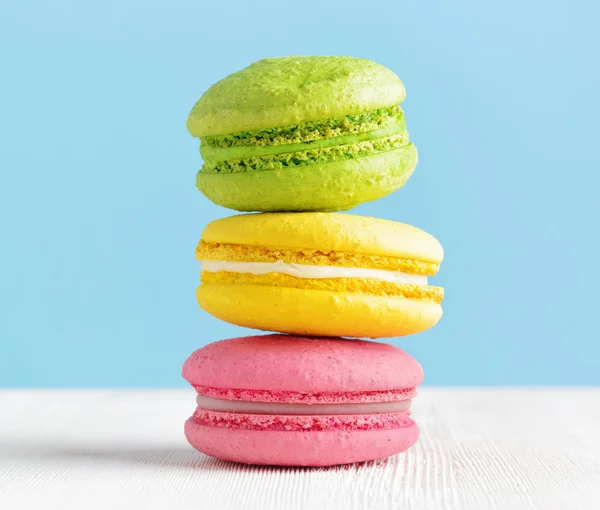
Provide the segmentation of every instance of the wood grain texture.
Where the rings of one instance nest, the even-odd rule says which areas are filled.
[[[208,458],[189,448],[182,434],[183,423],[194,408],[194,391],[0,391],[0,509],[36,508],[221,509],[359,509],[514,510],[525,509],[564,510],[600,508],[600,389],[423,389],[414,402],[413,413],[422,430],[421,440],[408,453],[383,461],[321,469],[299,468],[250,467]]]

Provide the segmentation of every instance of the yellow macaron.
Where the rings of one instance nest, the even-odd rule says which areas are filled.
[[[198,302],[202,308],[217,318],[236,325],[270,331],[312,336],[340,336],[377,338],[408,335],[428,329],[437,323],[442,314],[443,288],[428,285],[428,277],[436,274],[443,257],[443,248],[433,236],[415,227],[392,221],[346,214],[306,213],[265,213],[234,216],[214,221],[207,226],[195,253],[202,264],[201,283],[197,290]]]

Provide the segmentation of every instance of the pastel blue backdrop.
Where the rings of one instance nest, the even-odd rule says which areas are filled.
[[[300,54],[349,55],[370,58],[393,69],[407,86],[406,114],[411,135],[421,154],[417,171],[403,190],[352,212],[412,223],[436,235],[446,249],[446,258],[434,283],[446,287],[445,316],[436,328],[416,336],[392,340],[423,362],[427,384],[476,385],[599,384],[600,378],[598,239],[600,167],[598,2],[525,1],[331,2],[308,0],[293,4],[286,2],[117,1],[89,2],[58,0],[54,2],[9,2],[0,7],[0,235],[0,386],[53,387],[183,386],[179,368],[189,352],[211,341],[249,333],[211,318],[197,307],[194,294],[200,273],[193,251],[206,223],[231,213],[210,203],[193,186],[199,163],[198,144],[184,129],[189,109],[210,84],[262,57]]]

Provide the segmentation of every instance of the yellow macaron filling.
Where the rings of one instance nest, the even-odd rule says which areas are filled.
[[[197,248],[196,257],[204,263],[201,278],[202,284],[231,284],[293,288],[297,289],[364,294],[373,296],[412,299],[438,304],[443,300],[443,288],[427,285],[427,276],[437,273],[439,263],[377,255],[297,249],[263,247],[237,244],[212,243],[201,240]]]
[[[333,266],[359,268],[368,268],[403,272],[431,276],[437,273],[440,264],[421,260],[378,255],[332,251],[327,252],[307,249],[275,248],[238,244],[211,243],[201,240],[196,250],[196,259],[201,260],[215,260],[245,262],[260,262],[271,263],[281,261],[287,263],[321,266]]]

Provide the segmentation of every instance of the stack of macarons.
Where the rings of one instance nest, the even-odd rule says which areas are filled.
[[[219,319],[240,326],[278,333],[217,341],[194,352],[183,365],[183,376],[197,391],[197,409],[185,425],[186,438],[197,450],[218,458],[253,464],[324,466],[383,458],[406,450],[416,442],[420,431],[410,415],[410,404],[424,376],[420,364],[400,349],[388,344],[366,340],[415,334],[436,325],[442,314],[443,289],[428,285],[428,277],[436,275],[444,253],[436,238],[415,227],[392,221],[336,212],[382,197],[402,187],[415,169],[418,154],[408,135],[401,105],[405,96],[405,88],[395,73],[369,60],[346,57],[288,57],[261,60],[211,86],[194,106],[186,124],[191,134],[199,139],[204,165],[197,175],[197,188],[216,204],[246,213],[215,220],[206,227],[195,253],[202,267],[197,296],[200,307]]]

